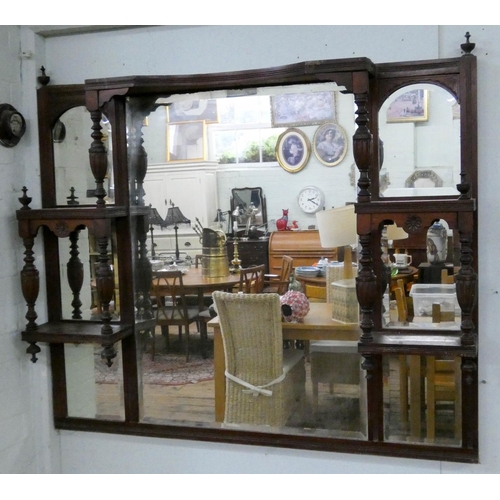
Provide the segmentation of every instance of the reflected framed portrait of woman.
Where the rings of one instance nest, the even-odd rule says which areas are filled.
[[[347,135],[344,129],[338,124],[333,122],[329,122],[319,126],[314,135],[313,140],[313,150],[315,155],[320,162],[327,166],[334,166],[340,164],[346,155],[347,153]]]
[[[279,136],[276,145],[276,156],[279,163],[282,168],[289,172],[295,173],[303,169],[309,160],[310,154],[310,143],[308,138],[301,130],[294,128],[288,129]]]

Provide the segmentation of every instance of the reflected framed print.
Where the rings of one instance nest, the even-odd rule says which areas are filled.
[[[314,135],[313,142],[313,148],[316,158],[323,164],[327,166],[335,166],[341,163],[347,153],[347,135],[344,129],[336,123],[330,122],[319,126]]]
[[[167,161],[169,162],[206,160],[206,125],[205,121],[169,123],[167,123]]]
[[[279,136],[276,145],[276,155],[278,162],[282,168],[289,172],[294,173],[303,169],[309,160],[310,152],[310,143],[306,135],[301,130],[294,128],[288,129]]]
[[[387,110],[387,123],[411,122],[426,121],[428,120],[428,90],[422,89],[415,89],[404,93],[394,99]]]

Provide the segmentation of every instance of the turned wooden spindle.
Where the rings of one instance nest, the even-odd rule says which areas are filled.
[[[356,165],[360,173],[358,181],[358,202],[362,203],[371,201],[370,189],[370,179],[369,172],[371,163],[372,135],[368,126],[369,122],[367,105],[368,103],[368,96],[366,92],[361,94],[355,94],[354,99],[357,106],[355,122],[357,126],[353,139],[353,152]]]
[[[69,236],[70,242],[70,258],[67,264],[68,283],[73,295],[73,299],[71,304],[73,308],[72,319],[82,319],[81,309],[82,303],[80,299],[80,293],[82,288],[84,275],[83,264],[79,257],[78,242],[79,234],[79,230],[75,231],[72,231]]]
[[[359,235],[359,242],[361,249],[358,265],[358,275],[356,278],[356,292],[360,308],[360,326],[362,333],[360,341],[366,343],[373,341],[373,336],[372,331],[374,327],[373,312],[375,302],[380,296],[379,292],[380,286],[374,273],[372,268],[373,262],[370,249],[371,241],[371,235]]]
[[[150,297],[150,290],[153,277],[151,263],[147,256],[147,220],[143,217],[142,224],[138,223],[137,239],[138,243],[137,247],[136,272],[137,283],[136,314],[137,319],[142,319],[147,320],[153,318],[152,303]]]
[[[474,332],[475,326],[473,322],[473,312],[477,302],[477,276],[472,265],[473,258],[472,243],[472,235],[459,230],[460,242],[461,246],[460,251],[460,268],[455,278],[457,299],[462,312],[461,331],[461,345],[474,345],[475,341],[475,334]]]
[[[96,286],[100,301],[102,310],[101,318],[102,320],[101,334],[103,337],[110,336],[113,332],[111,325],[110,303],[113,297],[114,289],[114,275],[109,263],[108,254],[108,236],[101,236],[96,239],[98,247],[98,264],[96,272]],[[112,360],[117,354],[115,349],[113,343],[107,343],[105,340],[102,344],[104,348],[100,356],[106,359],[108,367],[112,365]]]
[[[108,169],[108,162],[106,149],[102,141],[103,137],[102,130],[100,123],[102,116],[101,111],[91,111],[92,129],[93,131],[91,135],[93,141],[89,150],[89,156],[91,169],[96,183],[95,195],[97,199],[96,205],[99,207],[104,207],[105,203],[104,199],[107,194],[104,188],[104,182]]]

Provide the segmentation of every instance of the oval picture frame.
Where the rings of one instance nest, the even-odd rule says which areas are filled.
[[[335,166],[341,163],[347,153],[347,135],[344,129],[338,124],[333,122],[329,122],[319,126],[316,131],[313,138],[313,150],[318,161],[327,166]],[[329,133],[333,134],[333,137],[328,137]]]
[[[276,145],[276,155],[278,162],[282,168],[289,172],[294,173],[298,172],[304,168],[308,161],[310,156],[311,146],[308,138],[301,130],[294,128],[289,128],[279,136]]]

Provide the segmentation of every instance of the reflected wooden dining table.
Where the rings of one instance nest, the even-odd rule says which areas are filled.
[[[300,340],[305,341],[306,349],[310,340],[343,340],[358,341],[361,332],[358,324],[347,324],[332,319],[332,303],[310,303],[310,310],[306,317],[299,323],[282,323],[283,340]],[[208,324],[214,331],[214,371],[215,393],[215,419],[218,423],[224,421],[226,389],[225,382],[225,362],[223,342],[220,327],[219,318],[215,317]]]
[[[227,291],[231,291],[234,286],[239,283],[239,274],[230,274],[226,276],[213,278],[203,276],[201,267],[197,268],[193,267],[188,270],[187,274],[183,274],[183,280],[184,290],[186,294],[196,294],[198,297],[198,301],[200,309],[203,309],[204,303],[204,295],[217,290]],[[161,294],[162,288],[160,285],[159,290]],[[154,281],[155,273],[153,273],[153,283]],[[172,269],[165,269],[162,271],[170,270]]]

